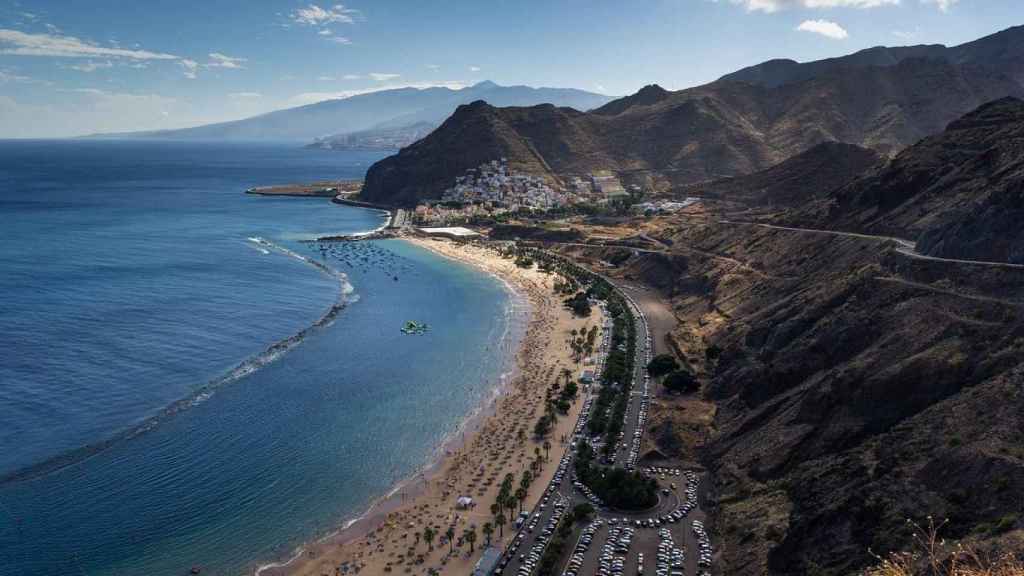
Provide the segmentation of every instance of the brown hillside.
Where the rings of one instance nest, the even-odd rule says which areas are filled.
[[[926,139],[904,151],[887,164],[836,191],[827,199],[790,221],[810,226],[860,231],[919,240],[919,252],[942,257],[1024,263],[1024,159],[1024,101],[1007,98],[986,105],[950,124],[945,132]]]
[[[823,142],[836,141],[865,147],[889,155],[945,128],[948,123],[984,103],[1010,95],[1024,97],[1024,87],[998,71],[970,63],[959,64],[910,57],[894,65],[838,69],[805,81],[771,87],[727,80],[672,93],[653,86],[589,113],[547,105],[525,108],[496,108],[480,102],[462,107],[431,135],[370,167],[363,194],[366,200],[383,203],[411,204],[421,198],[435,198],[466,169],[505,155],[516,169],[547,176],[554,181],[567,174],[584,174],[597,170],[611,170],[624,174],[645,174],[659,183],[681,185],[752,173],[786,160]]]

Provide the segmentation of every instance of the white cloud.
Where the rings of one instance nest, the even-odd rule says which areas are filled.
[[[607,91],[606,87],[599,83],[595,83],[594,86],[595,91],[602,94],[607,93]]]
[[[799,25],[795,30],[818,34],[833,39],[840,40],[848,38],[848,32],[837,23],[826,20],[820,19],[818,20],[806,20]]]
[[[435,71],[439,70],[441,68],[440,65],[436,64],[427,64],[425,68]]]
[[[335,43],[344,45],[348,45],[352,43],[350,39],[346,37],[342,36],[333,36],[329,38],[330,41]]]
[[[373,72],[368,74],[369,77],[378,82],[382,82],[392,80],[400,77],[400,74],[390,73],[381,73]]]
[[[476,73],[481,71],[481,68],[477,66],[471,66],[467,69],[471,72],[474,73]]]
[[[829,8],[851,8],[864,9],[895,5],[899,4],[901,0],[729,0],[730,3],[743,6],[748,11],[753,12],[758,11],[768,13],[772,13],[791,8],[806,8],[810,9]]]
[[[334,81],[335,79],[334,77],[326,75],[323,75],[316,78],[320,81]]]
[[[67,66],[70,69],[82,72],[90,73],[100,69],[113,68],[113,64],[110,60],[98,62],[90,60],[83,63]]]
[[[190,59],[182,59],[179,63],[183,68],[185,77],[191,79],[195,79],[197,76],[198,62]]]
[[[258,92],[237,92],[233,93],[229,93],[229,97],[235,99],[254,99],[261,98],[262,94]]]
[[[334,5],[333,7],[323,8],[315,4],[311,4],[306,7],[297,9],[290,15],[292,20],[298,24],[310,26],[320,26],[330,23],[353,23],[360,14],[357,10],[347,8],[341,4]]]
[[[242,63],[247,62],[246,58],[231,57],[217,52],[208,54],[210,60],[205,66],[209,68],[243,69]]]
[[[175,60],[180,58],[174,55],[138,49],[125,49],[100,46],[74,37],[49,34],[32,34],[10,29],[0,29],[0,54],[27,56],[43,56],[77,58],[102,57],[141,60]]]
[[[328,29],[322,29],[317,32],[317,34],[323,36],[332,36],[333,34],[332,30]]]
[[[711,0],[715,2],[727,2],[744,7],[748,12],[756,12],[773,13],[793,8],[816,9],[848,8],[859,9],[869,9],[888,6],[901,5],[901,0]],[[941,12],[946,12],[960,0],[918,0],[922,5],[935,5]]]
[[[922,4],[932,4],[938,7],[939,10],[943,12],[948,12],[953,6],[959,2],[959,0],[920,0]]]
[[[349,90],[333,92],[307,92],[298,94],[288,99],[288,104],[294,106],[310,104],[327,100],[348,98],[353,96],[386,90],[406,88],[426,89],[427,88],[444,87],[454,90],[461,90],[471,84],[465,81],[443,81],[439,82],[424,82],[401,84],[389,84],[377,86],[372,88]]]
[[[360,75],[356,74],[346,74],[342,76],[343,81],[344,80],[357,80],[362,78]]]

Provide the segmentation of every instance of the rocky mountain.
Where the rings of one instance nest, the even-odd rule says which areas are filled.
[[[719,80],[743,82],[773,87],[815,79],[843,70],[857,68],[894,66],[907,59],[927,59],[944,61],[953,64],[971,64],[988,67],[1005,74],[1018,83],[1024,84],[1024,27],[1016,26],[975,41],[952,47],[941,45],[922,45],[902,47],[873,47],[846,56],[804,63],[783,59],[772,60],[725,75]]]
[[[1024,355],[1024,267],[1003,266],[1021,252],[1021,200],[1024,159],[1024,102],[1005,98],[983,106],[859,178],[824,194],[821,211],[781,205],[778,211],[819,218],[805,223],[810,230],[775,228],[721,217],[709,202],[707,218],[677,215],[638,224],[657,234],[666,249],[654,254],[578,243],[561,249],[584,261],[618,263],[610,273],[657,288],[679,322],[668,340],[705,383],[701,397],[681,399],[660,392],[652,396],[652,416],[695,409],[700,403],[713,406],[713,424],[682,436],[682,454],[708,470],[706,509],[711,512],[717,570],[724,574],[835,575],[861,574],[891,552],[915,549],[933,517],[947,553],[961,544],[985,557],[1024,553]],[[736,181],[769,184],[773,176],[799,174],[836,151],[819,147],[759,174],[717,185],[730,194]],[[914,255],[880,234],[921,230],[920,248],[932,257]],[[776,189],[784,194],[802,188],[797,181]],[[806,185],[799,194],[814,198],[813,185]]]
[[[942,257],[1024,263],[1024,160],[1024,100],[1006,98],[985,105],[949,125],[944,132],[928,138],[905,150],[886,164],[841,188],[789,220],[795,223],[916,239],[921,253]]]
[[[549,103],[586,110],[607,103],[611,97],[575,89],[553,88],[536,88],[525,86],[501,86],[488,80],[460,90],[445,87],[392,89],[356,95],[268,113],[240,120],[183,129],[101,135],[95,137],[178,139],[185,140],[292,140],[304,142],[359,133],[358,141],[369,142],[401,132],[415,131],[420,124],[437,125],[459,105],[481,99],[503,106]],[[365,133],[372,130],[377,135]]]
[[[507,157],[512,165],[556,181],[568,175],[584,174],[597,170],[613,170],[624,180],[664,187],[695,183],[756,172],[803,152],[823,142],[838,141],[867,148],[889,156],[927,136],[942,131],[948,123],[986,102],[1007,96],[1024,97],[1024,87],[1010,76],[1020,59],[1010,50],[1000,66],[924,58],[916,55],[885,66],[835,67],[807,80],[770,85],[727,79],[674,93],[653,85],[587,113],[549,106],[502,108],[481,104],[461,107],[431,135],[369,169],[364,195],[374,202],[414,203],[417,199],[438,197],[457,175],[485,160]],[[1024,34],[1024,29],[1012,29],[978,45],[1008,44]]]
[[[676,191],[683,196],[696,196],[741,202],[755,206],[782,207],[800,206],[808,202],[828,197],[830,192],[849,183],[883,160],[881,156],[874,151],[854,145],[835,142],[825,142],[769,168],[752,174],[733,177],[682,187]]]

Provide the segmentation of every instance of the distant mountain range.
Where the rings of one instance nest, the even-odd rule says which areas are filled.
[[[499,106],[527,106],[546,103],[586,110],[608,103],[611,97],[575,89],[553,88],[536,88],[525,86],[501,86],[488,80],[460,90],[444,87],[391,89],[352,96],[268,113],[245,119],[182,129],[94,135],[99,138],[154,138],[159,139],[249,141],[269,140],[310,142],[319,140],[329,147],[334,140],[344,144],[347,135],[355,133],[355,140],[375,146],[374,139],[402,143],[402,133],[423,133],[424,127],[436,127],[455,110],[458,105],[482,99]]]
[[[927,136],[941,132],[947,124],[985,103],[1008,96],[1024,97],[1024,27],[1016,27],[958,47],[931,46],[869,49],[845,57],[801,64],[790,61],[772,61],[736,72],[708,85],[672,92],[653,85],[588,112],[548,105],[500,108],[487,101],[458,107],[454,115],[428,136],[370,168],[363,194],[370,201],[405,204],[439,196],[457,175],[488,160],[506,156],[514,169],[546,176],[555,182],[568,175],[613,169],[625,181],[669,188],[755,172],[779,163],[824,142],[847,142],[889,157]]]

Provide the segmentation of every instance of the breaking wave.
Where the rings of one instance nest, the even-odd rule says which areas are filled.
[[[71,450],[34,464],[0,475],[0,485],[34,478],[54,472],[100,453],[121,442],[135,438],[154,429],[165,420],[206,401],[222,386],[236,381],[275,361],[304,341],[312,333],[331,325],[346,305],[359,301],[353,287],[344,273],[334,270],[322,263],[260,237],[251,237],[247,239],[263,253],[276,252],[311,265],[330,277],[337,279],[339,286],[338,296],[334,304],[312,324],[292,335],[272,344],[262,351],[245,359],[224,374],[209,381],[196,389],[188,396],[172,403],[148,418],[106,439]]]

